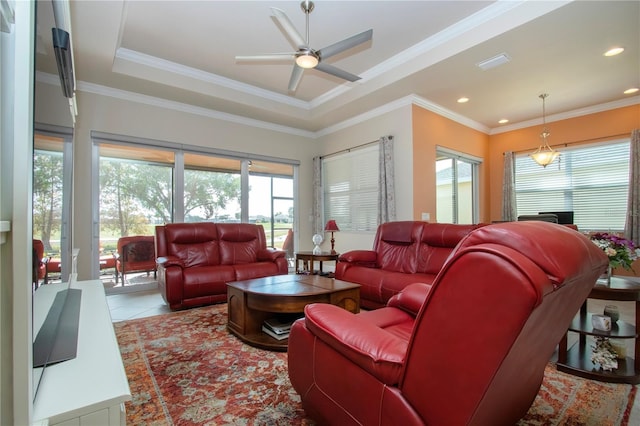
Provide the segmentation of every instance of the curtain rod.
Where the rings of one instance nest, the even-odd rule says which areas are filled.
[[[552,148],[557,147],[566,147],[570,145],[578,144],[582,144],[595,141],[606,141],[610,139],[627,136],[630,137],[631,133],[621,133],[623,134],[609,135],[596,138],[581,140],[562,143],[552,145],[548,145]],[[517,154],[525,152],[529,152],[532,148],[518,151],[513,151],[514,154]],[[504,154],[507,152],[503,152],[503,156]]]
[[[367,146],[377,143],[381,140],[379,139],[365,143],[349,148],[348,148],[338,151],[322,156],[318,157],[321,159],[327,158],[333,156],[343,153],[347,152],[351,152],[353,150]],[[393,136],[390,135],[386,137],[390,138],[389,139],[393,140]]]

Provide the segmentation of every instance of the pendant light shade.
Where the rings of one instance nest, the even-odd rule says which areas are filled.
[[[530,157],[538,164],[544,167],[554,162],[559,157],[560,153],[549,146],[548,139],[550,133],[546,126],[546,121],[545,100],[548,96],[548,94],[542,94],[539,96],[542,100],[543,104],[543,129],[540,135],[542,142],[536,151],[530,154]]]

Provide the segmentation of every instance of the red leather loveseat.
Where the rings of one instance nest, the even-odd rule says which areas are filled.
[[[244,280],[289,273],[284,251],[267,249],[264,228],[260,225],[241,223],[226,224],[204,223],[176,223],[156,227],[156,253],[158,269],[158,282],[164,299],[171,309],[180,309],[226,301],[227,297],[226,282]]]
[[[545,222],[512,222],[485,226],[470,233],[453,252],[432,284],[411,284],[391,299],[385,308],[353,314],[330,304],[313,304],[305,306],[305,317],[293,323],[288,342],[288,370],[292,385],[300,395],[305,413],[320,424],[341,425],[514,425],[528,410],[540,389],[545,368],[562,336],[608,263],[606,255],[585,236],[564,226]]]
[[[398,221],[383,223],[378,227],[372,250],[355,250],[341,254],[334,273],[336,279],[357,283],[361,285],[361,307],[372,309],[383,307],[391,297],[408,285],[415,282],[432,283],[455,246],[471,231],[483,225],[469,225],[430,223],[418,221]]]

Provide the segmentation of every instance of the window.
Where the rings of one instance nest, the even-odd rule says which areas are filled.
[[[322,159],[322,173],[324,193],[324,217],[336,220],[341,231],[375,231],[377,227],[379,189],[378,188],[378,168],[379,145],[376,143],[371,145],[328,157]]]
[[[289,229],[294,227],[294,192],[298,162],[268,157],[245,158],[243,154],[226,151],[222,152],[173,143],[122,137],[94,132],[94,154],[98,173],[93,180],[99,195],[94,202],[97,235],[94,239],[94,245],[100,255],[95,260],[95,271],[108,266],[121,236],[154,235],[156,225],[174,222],[247,222],[263,224],[268,246],[281,247]]]
[[[546,211],[574,211],[574,222],[581,231],[600,230],[620,231],[624,229],[627,207],[629,172],[629,140],[619,140],[610,143],[585,146],[563,150],[559,161],[543,168],[531,160],[526,154],[516,158],[516,198],[518,215],[531,214]]]
[[[59,275],[55,277],[66,281],[71,270],[70,223],[71,210],[72,160],[72,129],[59,128],[43,125],[37,125],[34,134],[33,182],[33,238],[42,240],[45,248],[45,255],[54,263],[60,266]]]
[[[479,219],[478,208],[478,166],[482,160],[470,156],[438,147],[436,154],[436,194],[437,198],[436,211],[437,221],[441,223],[453,223],[468,224],[477,223]]]

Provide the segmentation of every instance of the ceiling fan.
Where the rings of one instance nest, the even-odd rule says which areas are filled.
[[[311,48],[309,41],[309,14],[315,9],[312,1],[305,0],[301,2],[301,8],[306,16],[306,38],[303,38],[283,11],[277,8],[271,7],[272,13],[296,47],[297,51],[289,53],[280,53],[246,56],[236,56],[237,61],[277,61],[281,60],[288,61],[295,60],[288,88],[292,92],[296,91],[304,70],[314,68],[318,70],[351,82],[361,79],[360,77],[326,63],[323,60],[370,40],[374,30],[370,29],[318,50]]]

